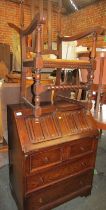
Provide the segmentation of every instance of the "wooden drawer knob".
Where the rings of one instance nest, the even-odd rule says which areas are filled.
[[[42,177],[40,177],[41,182],[43,183],[44,182]]]
[[[41,197],[39,200],[39,203],[43,203],[43,199]]]
[[[83,166],[87,166],[87,163],[86,162],[82,162],[81,165]]]
[[[80,180],[80,186],[83,186],[84,185],[82,180],[81,182]]]
[[[45,157],[44,160],[45,163],[48,163],[49,162],[49,158],[47,157]]]
[[[84,147],[80,147],[81,151],[84,151],[86,149]]]

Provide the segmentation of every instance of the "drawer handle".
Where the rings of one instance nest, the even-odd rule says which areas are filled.
[[[49,160],[48,157],[45,157],[44,159],[45,163],[48,163]]]
[[[83,182],[81,180],[80,182],[80,186],[83,186]]]
[[[43,203],[43,199],[41,197],[39,200],[39,203]]]
[[[86,162],[82,162],[81,165],[83,166],[87,166],[87,163]]]
[[[43,183],[44,182],[42,177],[40,177],[41,182]]]
[[[81,151],[84,151],[86,149],[84,147],[80,147]]]

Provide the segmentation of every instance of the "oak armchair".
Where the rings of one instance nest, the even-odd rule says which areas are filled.
[[[58,95],[58,90],[60,91],[70,90],[70,91],[82,89],[88,90],[88,94],[87,96],[88,100],[87,107],[87,111],[91,110],[90,109],[91,97],[92,96],[91,92],[91,88],[94,76],[94,71],[96,68],[95,55],[96,57],[96,43],[97,35],[103,33],[103,29],[99,27],[97,27],[90,29],[85,32],[81,33],[78,35],[67,37],[58,36],[57,41],[57,50],[55,51],[50,50],[42,51],[42,42],[41,38],[42,30],[42,26],[45,22],[45,18],[44,17],[41,21],[39,16],[41,15],[37,14],[28,27],[24,30],[20,28],[13,24],[9,23],[9,26],[13,28],[18,32],[20,36],[21,52],[22,63],[21,86],[21,101],[24,101],[28,103],[33,108],[33,112],[37,120],[40,115],[42,115],[42,107],[40,101],[40,95],[45,91],[52,91],[52,105],[51,112],[53,109],[53,105]],[[78,60],[68,60],[62,59],[62,41],[72,41],[76,40],[81,39],[92,34],[93,39],[92,50],[88,61]],[[65,70],[66,68],[70,68],[87,69],[88,72],[87,81],[85,84],[81,84],[75,85],[63,83],[61,81],[61,72]],[[47,69],[52,68],[56,70],[56,82],[55,84],[47,85],[42,85],[40,81],[41,81],[41,70],[45,67]],[[34,31],[35,29],[36,31],[36,50],[33,58],[31,59],[26,59],[27,48],[26,43],[26,37]],[[30,103],[26,98],[25,89],[26,91],[26,69],[30,67],[31,69],[32,67],[33,79],[33,84],[32,88],[33,98],[33,104]],[[55,59],[47,59],[43,58],[43,54],[45,54],[46,53],[51,53],[56,55],[58,57]],[[68,96],[63,96],[64,100],[68,100],[73,103],[74,102],[67,97]],[[81,103],[79,102],[77,101],[77,103]]]

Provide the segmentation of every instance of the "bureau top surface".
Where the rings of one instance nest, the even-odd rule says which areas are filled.
[[[11,110],[13,114],[13,122],[10,123],[13,123],[16,127],[17,131],[23,152],[28,153],[26,152],[30,152],[33,150],[37,150],[41,148],[52,146],[63,143],[90,136],[97,135],[97,131],[93,120],[91,115],[87,115],[85,110],[82,106],[75,104],[70,104],[66,102],[64,103],[59,103],[51,107],[52,112],[51,110],[48,114],[47,111],[49,109],[49,105],[45,106],[44,107],[44,112],[37,122],[33,116],[33,114],[32,109],[29,108],[22,104],[23,105],[10,105],[8,109],[11,114]]]

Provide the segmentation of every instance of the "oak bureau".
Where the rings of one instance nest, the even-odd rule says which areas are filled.
[[[8,119],[9,141],[9,161],[10,185],[17,202],[20,210],[28,210],[49,209],[77,196],[88,196],[91,192],[95,162],[98,138],[98,133],[93,123],[91,116],[87,116],[83,108],[75,104],[71,105],[67,103],[53,105],[54,112],[47,114],[44,106],[44,113],[39,122],[36,122],[33,117],[31,109],[24,105],[12,105],[8,107]]]
[[[96,68],[95,56],[97,35],[102,33],[103,30],[99,27],[96,27],[73,37],[58,36],[57,41],[57,51],[48,50],[48,53],[54,53],[58,57],[55,59],[47,58],[46,60],[43,56],[44,52],[41,45],[42,41],[42,25],[45,21],[45,19],[40,19],[40,15],[37,14],[29,26],[25,29],[19,28],[13,24],[8,24],[19,33],[21,42],[21,53],[22,67],[20,99],[20,104],[12,105],[8,105],[8,132],[9,154],[9,165],[10,187],[18,206],[18,210],[49,210],[69,200],[78,196],[86,196],[91,193],[96,156],[98,137],[98,130],[97,130],[92,116],[90,110],[91,108],[92,86],[94,75],[94,71]],[[84,37],[90,35],[93,37],[92,46],[92,50],[90,54],[89,60],[65,60],[61,58],[62,41],[73,41]],[[87,81],[83,84],[80,80],[74,83],[67,80],[67,76],[62,80],[61,77],[61,72],[66,76],[66,71],[68,69],[75,70],[75,69],[87,71]],[[34,51],[32,59],[27,58],[27,48],[25,38],[32,33],[36,28],[36,54]],[[41,80],[42,69],[46,69],[47,72],[49,68],[55,69],[56,73],[55,83],[42,85]],[[33,82],[31,87],[32,95],[32,101],[30,102],[26,96],[26,86],[27,68],[31,68],[31,75]],[[73,100],[71,97],[71,93],[77,93],[83,90],[85,90],[87,94],[87,100],[82,102],[77,96]],[[47,93],[50,90],[51,97],[48,103],[45,95],[45,102],[42,103],[41,97],[43,93]]]

